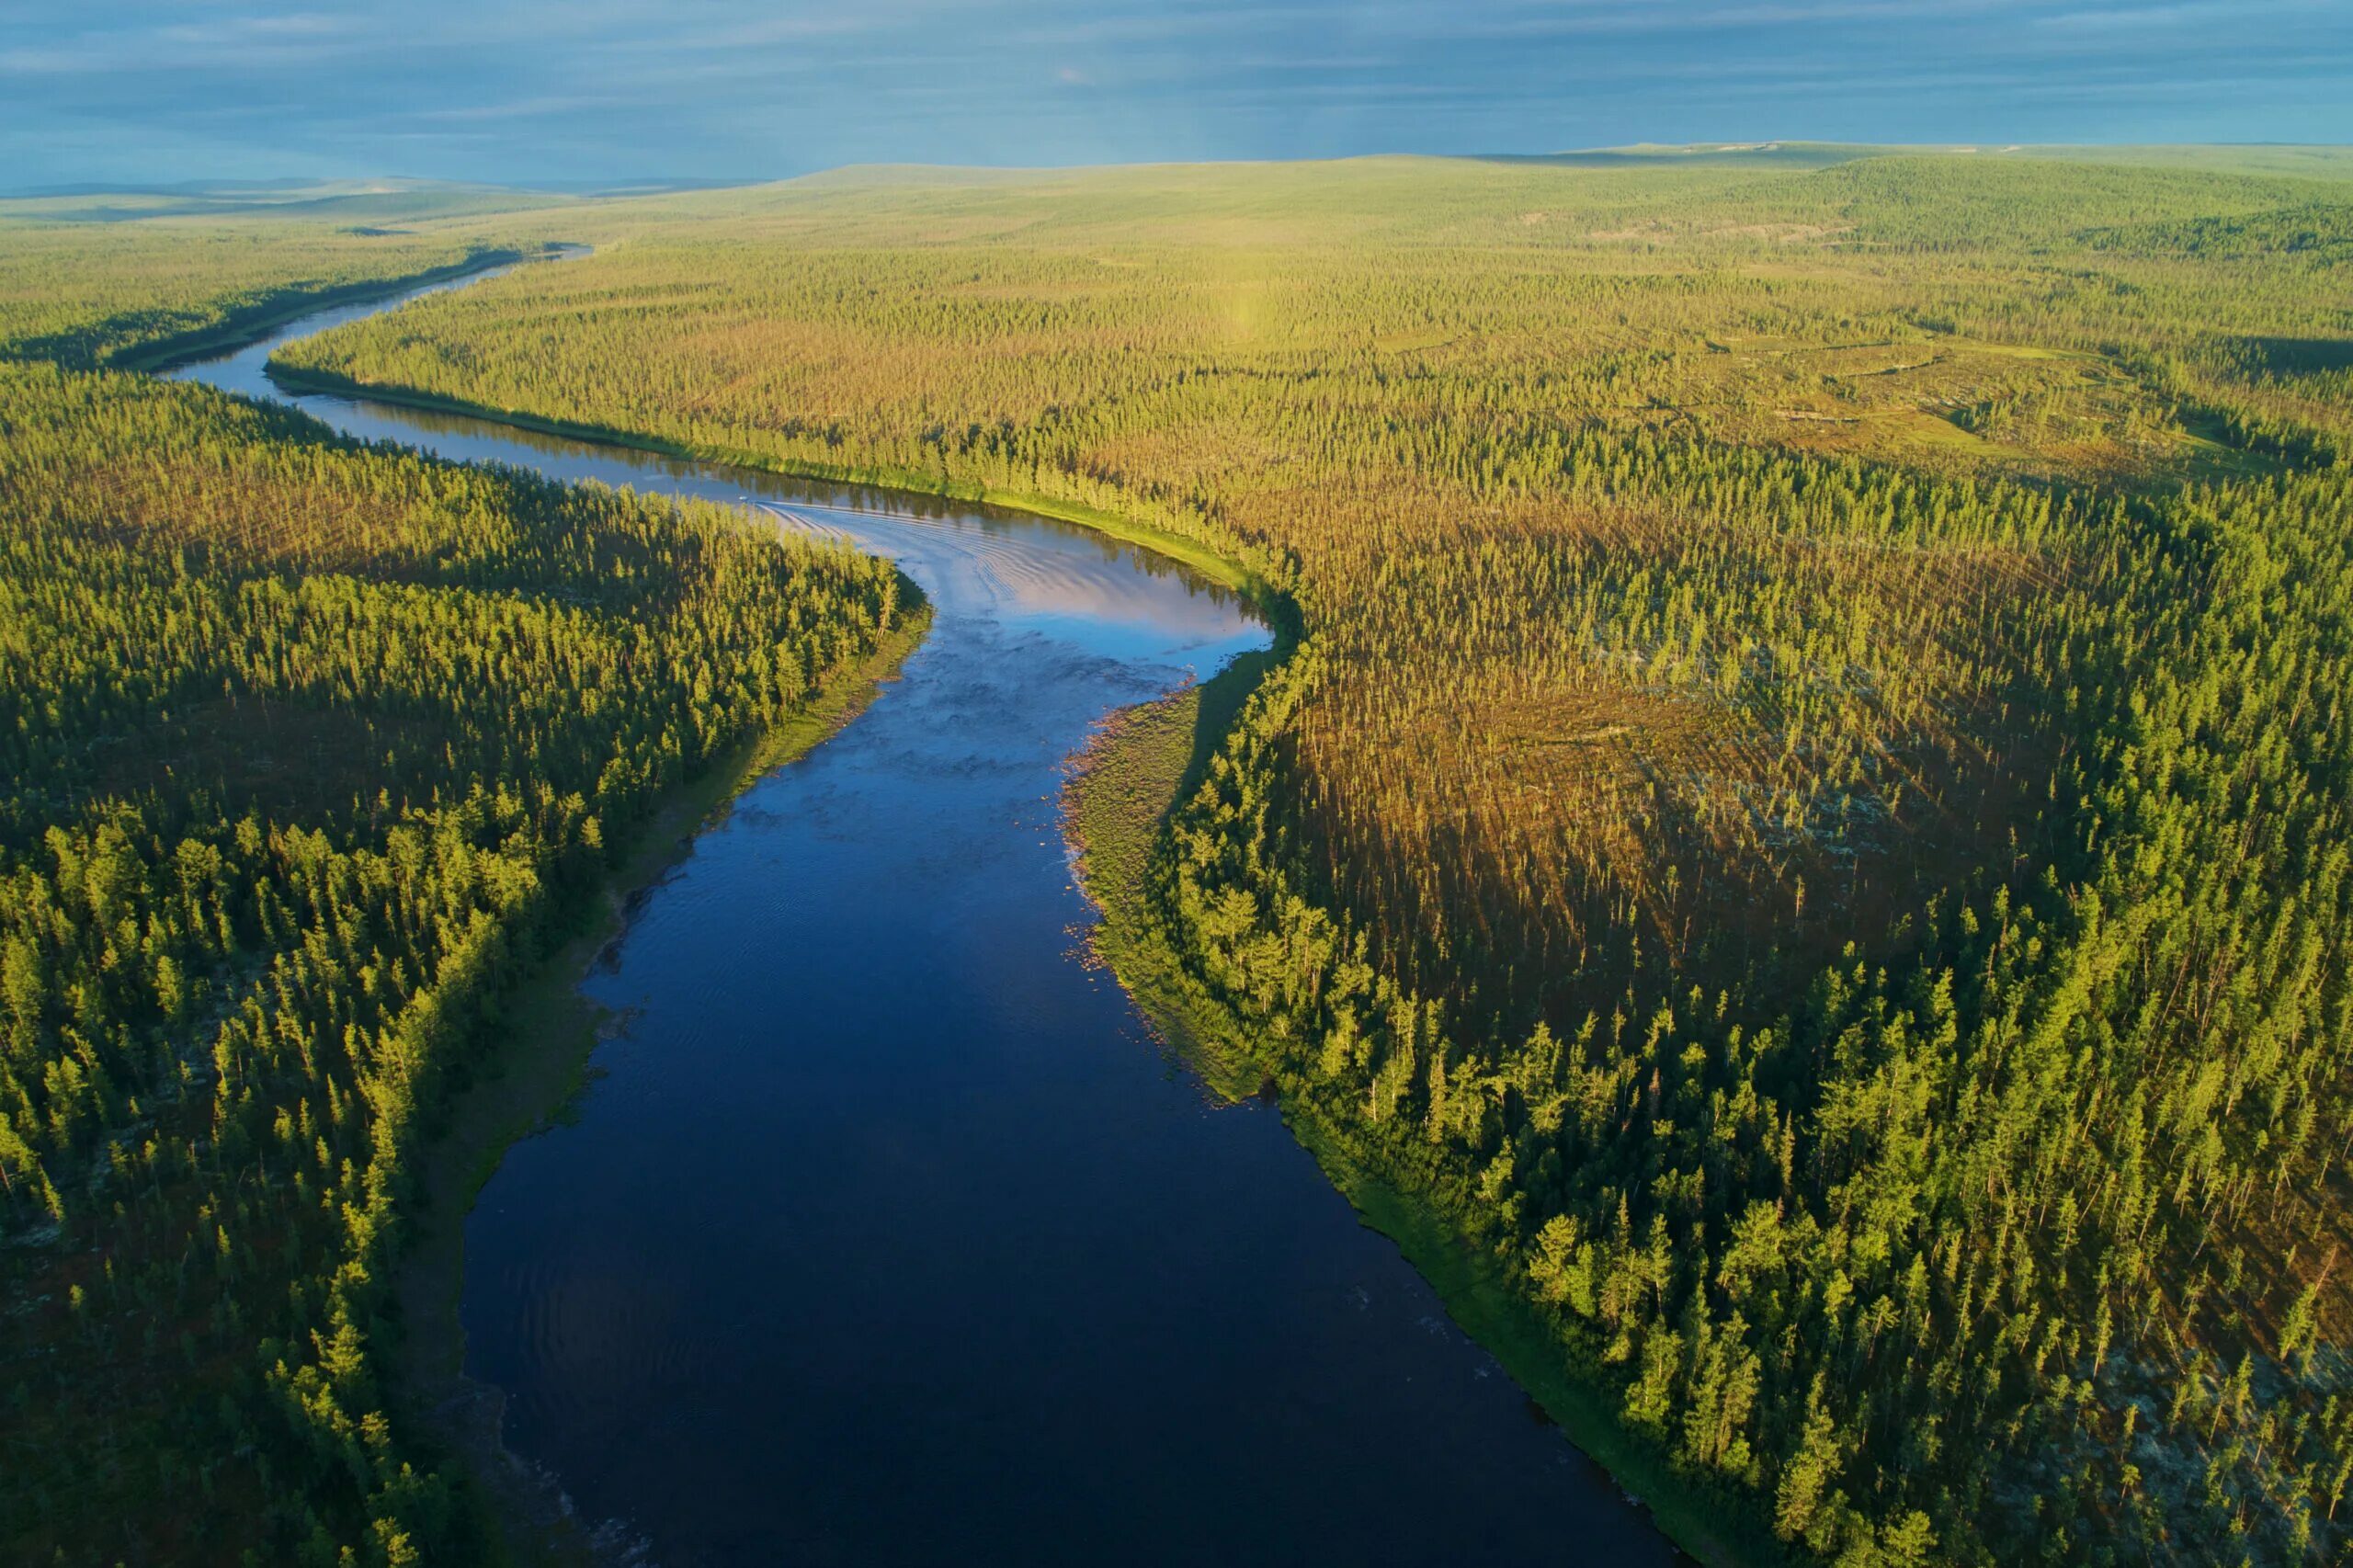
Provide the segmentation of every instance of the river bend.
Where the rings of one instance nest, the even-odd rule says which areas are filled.
[[[1063,762],[1105,713],[1206,676],[1267,638],[1239,601],[1163,561],[1080,528],[999,510],[675,460],[373,402],[280,391],[263,368],[275,346],[415,296],[321,312],[175,376],[294,403],[342,432],[578,479],[745,505],[895,556],[937,608],[931,633],[861,718],[804,758],[759,780],[642,896],[586,989],[626,1022],[598,1048],[575,1116],[511,1149],[466,1223],[466,1370],[506,1392],[508,1447],[552,1470],[587,1519],[616,1521],[657,1563],[1636,1563],[1674,1560],[1643,1513],[1541,1417],[1383,1237],[1363,1227],[1267,1106],[1223,1107],[1155,1042],[1116,983],[1083,960],[1078,935],[1094,916],[1074,885],[1055,820]]]

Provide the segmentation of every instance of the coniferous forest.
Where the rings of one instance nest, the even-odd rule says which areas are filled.
[[[0,364],[0,698],[7,715],[0,835],[0,1211],[8,1305],[0,1528],[10,1562],[450,1562],[482,1553],[476,1523],[392,1426],[379,1338],[421,1139],[493,1046],[511,982],[578,922],[620,853],[666,790],[727,759],[858,663],[911,608],[889,565],[826,544],[782,542],[713,507],[681,508],[333,439],[301,415],[126,373]]]
[[[907,169],[435,221],[364,264],[311,229],[263,233],[210,278],[174,275],[170,326],[127,318],[145,250],[80,261],[77,233],[0,225],[0,465],[10,780],[0,820],[9,1443],[0,1524],[40,1553],[407,1562],[466,1530],[449,1480],[408,1460],[368,1346],[376,1287],[398,1246],[404,1159],[529,959],[664,791],[808,699],[909,610],[892,570],[835,548],[757,540],[731,517],[325,439],[298,417],[91,366],[304,278],[415,275],[473,255],[596,247],[290,346],[285,373],[753,464],[1142,524],[1237,562],[1290,636],[1131,870],[1199,1037],[1267,1076],[1298,1122],[1438,1221],[1613,1426],[1745,1562],[2329,1562],[2353,1548],[2353,169],[2278,173],[2205,157],[1985,159],[1896,153],[1796,165],[1409,161],[976,176]],[[21,306],[61,265],[92,279],[75,308]]]

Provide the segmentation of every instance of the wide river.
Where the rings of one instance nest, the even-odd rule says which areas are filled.
[[[767,509],[784,527],[827,528],[896,558],[938,609],[929,636],[864,715],[803,759],[760,780],[643,896],[586,989],[625,1023],[598,1047],[576,1115],[511,1149],[466,1224],[466,1370],[506,1391],[508,1447],[554,1471],[585,1519],[613,1523],[655,1563],[1644,1563],[1676,1559],[1643,1512],[1541,1416],[1383,1236],[1365,1228],[1267,1105],[1220,1105],[1081,951],[1092,911],[1075,887],[1055,819],[1064,761],[1105,713],[1208,675],[1267,635],[1232,596],[1094,532],[1020,514],[663,459],[366,401],[282,392],[264,372],[275,346],[415,297],[322,312],[237,352],[172,374],[296,404],[339,430],[440,454]]]

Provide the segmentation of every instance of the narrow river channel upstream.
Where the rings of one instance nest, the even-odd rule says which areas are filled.
[[[865,714],[804,758],[759,780],[642,897],[586,988],[623,1023],[597,1050],[574,1116],[511,1149],[467,1222],[462,1314],[468,1373],[507,1392],[506,1444],[555,1473],[585,1521],[609,1521],[660,1564],[1639,1563],[1677,1560],[1640,1508],[1541,1416],[1383,1237],[1364,1227],[1267,1105],[1222,1106],[1147,1030],[1121,989],[1080,951],[1091,911],[1075,887],[1055,819],[1063,767],[1097,721],[1268,642],[1244,605],[1161,560],[1079,528],[993,509],[688,463],[370,402],[280,392],[263,368],[278,343],[403,303],[410,296],[320,312],[175,377],[295,403],[341,432],[577,479],[742,504],[894,556],[937,607],[929,636]]]

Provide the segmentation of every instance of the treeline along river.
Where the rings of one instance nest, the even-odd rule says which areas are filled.
[[[829,529],[895,557],[936,607],[930,634],[865,714],[803,759],[760,780],[649,891],[586,985],[621,1023],[599,1047],[575,1115],[510,1150],[466,1224],[467,1371],[507,1392],[507,1445],[553,1471],[587,1519],[614,1522],[657,1562],[1644,1562],[1674,1556],[1637,1506],[1547,1424],[1382,1236],[1363,1227],[1268,1106],[1223,1107],[1146,1028],[1123,992],[1080,950],[1089,914],[1055,821],[1064,761],[1108,712],[1206,676],[1268,637],[1241,601],[1158,558],[1076,527],[988,508],[684,462],[384,403],[278,390],[264,369],[275,346],[415,296],[308,316],[233,354],[173,372],[234,392],[289,399],[343,432],[401,440],[445,457],[758,506],[786,527]]]

